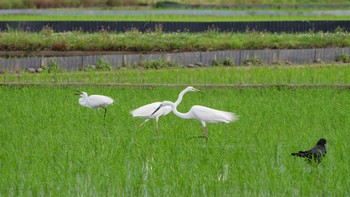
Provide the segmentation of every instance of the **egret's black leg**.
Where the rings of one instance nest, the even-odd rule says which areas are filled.
[[[208,131],[207,127],[204,127],[204,134],[206,139],[206,143],[208,140]]]
[[[101,107],[105,110],[104,115],[104,120],[106,118],[107,108],[103,107]]]

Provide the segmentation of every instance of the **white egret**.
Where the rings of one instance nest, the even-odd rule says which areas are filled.
[[[169,101],[163,101],[159,106],[153,113],[155,113],[159,110],[165,107],[170,106],[172,107],[172,110],[175,115],[181,118],[186,119],[196,119],[200,121],[203,127],[204,136],[207,141],[208,137],[208,130],[206,126],[206,123],[217,123],[222,122],[227,123],[232,122],[238,120],[238,117],[233,113],[214,109],[203,106],[196,105],[192,106],[190,110],[186,113],[182,113],[177,110],[177,107],[173,102]]]
[[[159,109],[156,113],[152,113],[160,106],[161,102],[153,102],[155,103],[148,104],[140,107],[132,111],[131,112],[131,113],[133,117],[146,118],[146,119],[140,126],[144,125],[147,122],[151,119],[155,119],[156,123],[156,128],[158,131],[158,121],[160,116],[162,116],[166,115],[172,111],[172,108],[169,106],[164,107],[161,109]],[[185,93],[186,94],[188,92],[195,92],[200,90],[190,86],[181,91],[175,103],[176,106],[180,104]]]
[[[104,119],[106,116],[107,110],[106,106],[113,104],[114,100],[111,98],[106,96],[100,95],[93,95],[87,96],[89,95],[85,92],[76,91],[80,94],[78,94],[81,98],[79,99],[79,103],[82,107],[83,106],[90,108],[97,108],[98,110],[101,108],[103,108],[105,110],[104,115]]]

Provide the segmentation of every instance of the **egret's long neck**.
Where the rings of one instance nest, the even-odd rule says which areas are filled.
[[[188,91],[184,90],[179,93],[181,94],[179,94],[177,99],[175,103],[175,106],[178,106],[181,102],[185,93],[188,93],[186,92]]]
[[[170,104],[172,108],[173,113],[177,116],[184,119],[188,119],[193,118],[187,113],[182,113],[177,110],[177,108],[176,104],[172,103],[170,103]]]

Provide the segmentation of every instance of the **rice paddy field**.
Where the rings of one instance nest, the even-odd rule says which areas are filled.
[[[202,86],[210,84],[238,84],[255,84],[309,84],[313,85],[328,84],[349,84],[348,77],[350,73],[349,65],[342,66],[268,67],[231,68],[220,67],[204,69],[154,70],[142,70],[143,76],[150,76],[142,81],[138,81],[139,76],[133,78],[135,70],[119,70],[111,73],[130,72],[129,77],[113,83],[121,82],[125,84],[104,86],[98,78],[109,77],[106,73],[91,78],[90,85],[80,85],[84,78],[74,78],[78,85],[70,86],[53,84],[67,81],[68,76],[75,76],[79,73],[66,73],[29,75],[25,74],[1,74],[2,82],[36,82],[50,85],[0,86],[0,119],[2,123],[0,127],[0,196],[350,196],[349,144],[350,106],[350,92],[348,88],[325,87],[291,88],[283,87],[250,88]],[[152,102],[166,100],[176,101],[178,93],[188,85],[192,85],[204,92],[187,93],[178,109],[182,112],[188,111],[192,105],[202,105],[221,110],[234,112],[240,117],[239,121],[228,124],[208,124],[209,140],[190,138],[202,134],[201,123],[196,120],[183,120],[172,114],[159,118],[159,132],[156,132],[154,119],[142,127],[138,126],[145,120],[133,118],[130,114],[130,110]],[[79,106],[78,101],[79,96],[74,95],[75,88],[88,93],[107,95],[115,99],[115,104],[108,107],[107,118],[103,119],[103,112]],[[292,157],[290,153],[311,148],[322,137],[328,139],[327,154],[320,165],[309,164],[302,159]],[[45,79],[61,75],[67,77],[48,82]],[[127,86],[126,84],[146,84],[147,82],[158,86]],[[179,85],[175,86],[162,86],[169,83]],[[171,76],[170,71],[175,72],[177,77]],[[37,77],[37,81],[25,80]]]

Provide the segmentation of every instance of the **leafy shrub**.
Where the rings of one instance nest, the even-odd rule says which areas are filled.
[[[228,57],[222,60],[213,60],[212,65],[213,66],[223,66],[221,65],[226,66],[235,66],[235,62],[233,57]]]
[[[54,32],[55,31],[51,28],[53,27],[48,26],[44,26],[40,32],[41,34],[47,36],[51,36]]]
[[[154,7],[157,8],[162,8],[164,7],[175,6],[173,7],[177,6],[181,6],[181,4],[177,2],[171,1],[159,1],[155,3]]]
[[[78,70],[81,71],[87,71],[85,72],[91,71],[95,71],[96,70],[96,66],[94,65],[83,65],[83,67]]]
[[[243,64],[246,65],[262,65],[263,63],[262,59],[258,57],[254,56],[254,57],[246,59],[243,60]]]
[[[141,61],[136,65],[139,67],[141,67],[147,69],[159,69],[164,68],[175,67],[179,65],[175,64],[174,64],[168,61],[167,61],[163,58],[162,58],[158,60],[147,60]]]
[[[4,0],[0,1],[0,8],[3,9],[9,9],[20,8],[24,8],[25,6],[23,2],[23,0]]]
[[[101,71],[110,71],[113,69],[111,69],[112,67],[110,63],[111,62],[106,61],[101,58],[98,60],[98,62],[96,66],[96,70]]]
[[[48,65],[48,73],[59,73],[64,72],[64,70],[60,68],[60,67],[55,60],[51,60],[49,64]]]
[[[64,41],[54,42],[53,41],[52,45],[51,49],[55,51],[66,51],[68,48],[68,44],[67,42],[63,40]]]
[[[350,61],[350,56],[346,54],[340,54],[340,55],[336,57],[336,61],[338,62],[349,63]]]

